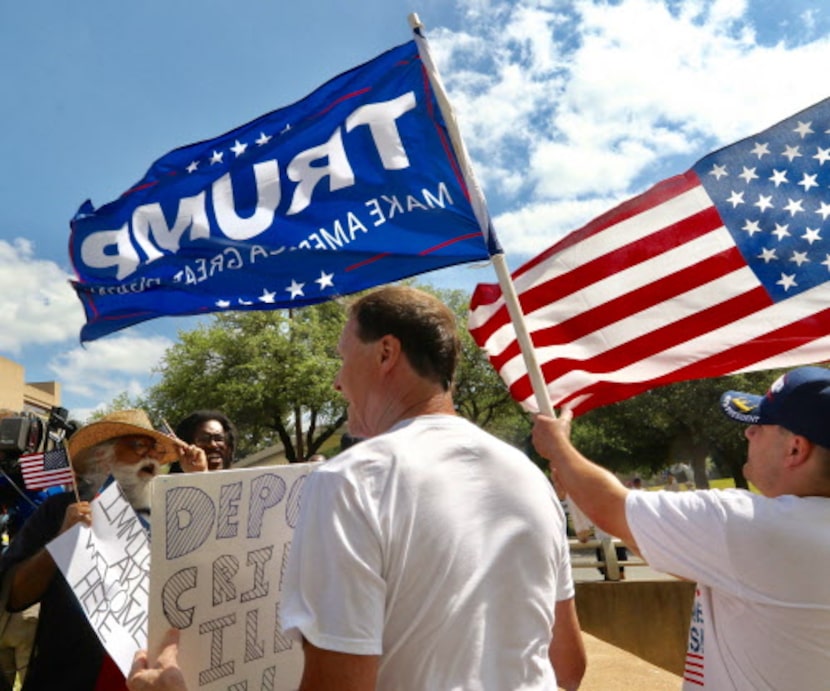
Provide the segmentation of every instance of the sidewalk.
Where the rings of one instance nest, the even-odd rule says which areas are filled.
[[[682,678],[651,664],[621,649],[615,647],[587,633],[583,633],[588,662],[585,676],[579,691],[678,691],[682,684]]]

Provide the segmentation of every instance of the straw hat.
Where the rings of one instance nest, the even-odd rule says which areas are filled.
[[[70,455],[74,460],[86,450],[100,443],[126,435],[140,435],[152,437],[161,444],[167,450],[161,462],[170,463],[178,458],[178,454],[170,437],[154,429],[146,412],[140,409],[132,409],[113,412],[106,415],[100,419],[81,428],[69,437],[68,446]]]

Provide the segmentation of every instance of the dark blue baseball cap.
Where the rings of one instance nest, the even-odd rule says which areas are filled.
[[[720,401],[721,409],[731,419],[747,424],[778,425],[823,447],[830,448],[830,369],[811,366],[794,369],[778,378],[763,396],[732,391],[723,394]]]

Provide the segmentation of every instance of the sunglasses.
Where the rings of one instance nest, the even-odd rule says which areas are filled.
[[[149,437],[123,437],[120,441],[122,444],[136,453],[143,456],[153,451],[158,452],[164,452],[166,449],[164,445]]]
[[[212,433],[201,433],[194,436],[194,443],[201,445],[206,445],[212,443],[222,444],[226,443],[227,439],[226,435],[222,433],[210,434]]]

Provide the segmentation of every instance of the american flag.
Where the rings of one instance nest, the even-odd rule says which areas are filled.
[[[60,485],[68,484],[73,482],[73,473],[65,451],[62,447],[44,452],[20,456],[19,462],[24,484],[27,489],[32,491],[41,490]]]
[[[710,154],[684,174],[663,181],[569,235],[517,270],[512,277],[553,406],[569,405],[578,414],[667,383],[830,360],[830,225],[830,98],[807,109],[754,136]],[[539,410],[498,285],[480,284],[473,293],[469,323],[471,333],[510,388],[513,397],[529,410]]]

